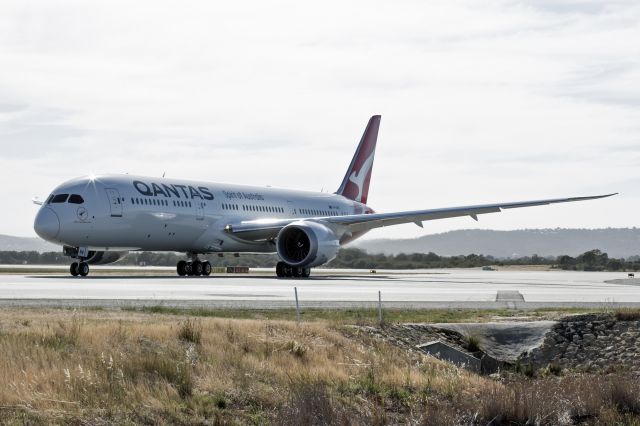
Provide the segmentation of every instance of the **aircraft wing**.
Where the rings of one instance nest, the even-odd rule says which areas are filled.
[[[343,233],[352,233],[366,231],[376,228],[406,223],[415,223],[421,227],[423,221],[465,216],[469,216],[476,220],[478,215],[483,214],[500,212],[505,209],[519,208],[588,200],[610,197],[618,193],[602,195],[514,202],[454,207],[425,210],[385,213],[362,214],[354,215],[321,217],[272,219],[245,221],[237,224],[227,225],[225,230],[239,238],[254,241],[275,239],[282,228],[290,223],[304,220],[315,221],[326,225]]]

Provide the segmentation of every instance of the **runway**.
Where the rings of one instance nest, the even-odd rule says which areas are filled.
[[[248,275],[219,274],[208,277],[187,278],[172,276],[169,268],[141,268],[146,276],[130,269],[110,269],[110,275],[101,275],[99,268],[94,268],[90,277],[76,278],[61,274],[36,273],[0,275],[0,306],[56,306],[79,307],[96,306],[111,307],[160,305],[182,307],[235,308],[289,308],[295,306],[294,287],[297,287],[299,302],[302,307],[334,308],[377,307],[379,290],[385,308],[507,308],[534,309],[544,307],[640,307],[640,285],[637,280],[626,278],[626,273],[571,272],[557,271],[484,271],[477,269],[454,269],[411,271],[379,271],[375,274],[350,271],[317,270],[308,280],[277,279],[272,271],[264,270]]]

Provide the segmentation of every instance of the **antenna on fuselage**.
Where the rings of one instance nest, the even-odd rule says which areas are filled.
[[[166,172],[166,171],[164,171],[162,176],[164,179]]]

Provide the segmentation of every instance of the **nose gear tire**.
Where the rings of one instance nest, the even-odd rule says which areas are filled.
[[[83,277],[88,275],[90,270],[89,265],[85,262],[80,262],[78,266],[78,271],[79,275],[83,276]]]
[[[79,266],[78,262],[73,262],[70,266],[70,274],[73,276],[77,276],[79,275],[78,266]]]

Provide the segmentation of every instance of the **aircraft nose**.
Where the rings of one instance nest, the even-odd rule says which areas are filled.
[[[50,207],[45,207],[40,209],[36,217],[34,224],[34,230],[40,237],[46,240],[52,240],[57,236],[60,230],[60,223],[57,215]]]

